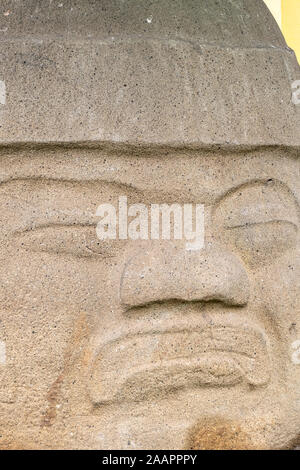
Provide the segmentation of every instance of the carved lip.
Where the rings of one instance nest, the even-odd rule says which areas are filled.
[[[203,327],[173,331],[150,332],[128,335],[106,343],[100,350],[92,366],[89,384],[89,390],[92,401],[96,404],[127,400],[142,400],[152,395],[160,394],[191,387],[224,387],[233,386],[243,382],[259,387],[267,384],[270,379],[270,361],[267,339],[262,330],[248,325],[218,324]]]

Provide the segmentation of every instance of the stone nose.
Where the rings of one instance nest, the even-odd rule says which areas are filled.
[[[194,301],[219,301],[228,305],[243,306],[247,304],[250,293],[248,275],[240,260],[233,254],[217,246],[207,248],[197,251],[189,251],[172,246],[151,249],[139,252],[128,261],[123,271],[120,289],[121,304],[125,307],[130,308],[151,303],[171,300]]]

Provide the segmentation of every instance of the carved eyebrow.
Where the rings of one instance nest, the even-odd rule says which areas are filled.
[[[16,182],[25,183],[30,182],[34,182],[38,183],[42,182],[49,183],[54,182],[52,183],[71,184],[69,183],[78,184],[102,184],[109,187],[120,190],[121,189],[125,191],[132,191],[142,192],[140,188],[134,185],[134,183],[125,183],[117,180],[97,177],[99,178],[87,179],[63,178],[36,176],[38,177],[27,176],[29,177],[13,177],[0,181],[0,189],[11,183]]]

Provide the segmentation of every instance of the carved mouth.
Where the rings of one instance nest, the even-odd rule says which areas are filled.
[[[142,400],[162,393],[167,393],[185,388],[204,387],[228,387],[243,382],[259,387],[267,384],[270,379],[270,360],[265,336],[261,330],[248,326],[210,325],[203,328],[188,330],[147,333],[123,337],[103,345],[93,364],[89,385],[90,396],[94,404],[99,404],[117,401],[130,400]]]

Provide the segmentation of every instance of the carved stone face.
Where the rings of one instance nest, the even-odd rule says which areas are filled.
[[[122,151],[75,149],[40,150],[1,155],[1,208],[1,302],[7,351],[6,383],[11,395],[3,409],[12,423],[32,421],[30,435],[34,442],[52,442],[76,448],[272,448],[289,446],[297,436],[300,425],[299,366],[293,358],[293,344],[300,338],[299,251],[300,197],[299,158],[290,150],[222,151],[155,149],[145,151],[127,148]],[[129,203],[205,204],[205,248],[188,253],[182,240],[122,240],[99,242],[96,236],[96,208],[103,203],[118,205],[118,196],[127,196]],[[23,358],[18,372],[13,354]]]

